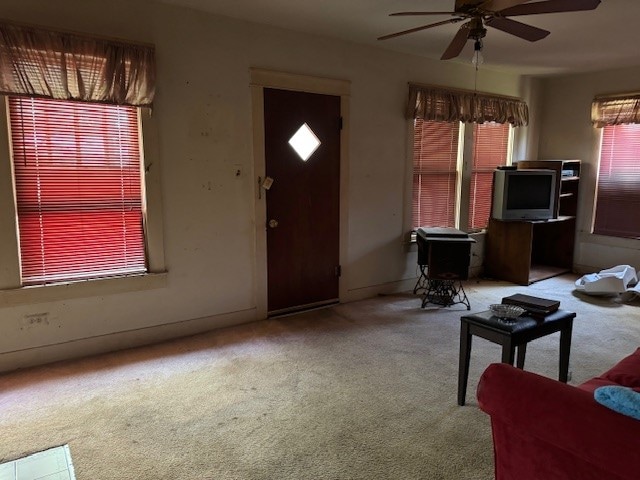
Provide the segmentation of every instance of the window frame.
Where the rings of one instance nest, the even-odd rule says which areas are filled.
[[[462,193],[462,173],[463,165],[462,160],[465,156],[463,150],[465,143],[465,125],[458,121],[458,130],[455,148],[456,152],[455,166],[455,170],[443,170],[438,172],[438,175],[449,173],[454,175],[454,191],[453,195],[456,200],[452,213],[456,229],[460,218],[460,203],[459,199]],[[411,189],[411,210],[410,214],[411,220],[411,230],[415,231],[413,219],[415,212],[413,208],[414,204],[419,203],[415,201],[415,190],[414,186],[415,174],[415,141],[416,123],[420,119],[414,119],[412,122],[411,165],[412,177],[410,189]],[[448,126],[453,126],[455,122],[440,122]],[[430,122],[425,120],[421,120],[423,122]],[[421,177],[425,174],[419,174]]]
[[[603,150],[605,147],[605,136],[607,133],[607,129],[619,129],[634,128],[634,143],[640,144],[640,124],[628,124],[617,124],[605,125],[600,128],[597,154],[596,178],[594,192],[594,199],[590,225],[590,233],[597,236],[615,239],[619,239],[623,241],[636,241],[640,240],[640,232],[636,235],[625,235],[611,233],[616,227],[602,225],[598,228],[597,222],[598,216],[598,206],[599,198],[602,194],[601,187],[602,163]],[[633,174],[622,174],[618,172],[617,177],[619,182],[609,181],[606,183],[615,185],[622,183],[620,177],[636,177],[635,173]],[[620,211],[609,206],[604,208],[601,213],[604,217],[608,217],[610,211]],[[613,194],[609,191],[609,199],[613,196],[621,196],[623,193],[618,190]],[[609,166],[613,165],[613,156],[609,153],[605,156],[609,157]],[[627,165],[617,165],[618,168],[628,167],[629,160],[628,158],[623,162]],[[640,185],[640,170],[637,174],[637,179],[634,183]],[[609,136],[623,136],[624,132],[613,133]]]
[[[490,200],[489,211],[489,216],[486,227],[478,228],[471,227],[471,190],[474,172],[474,165],[476,146],[475,139],[475,135],[473,135],[469,156],[464,160],[468,161],[468,173],[467,177],[468,185],[468,190],[465,195],[466,203],[466,218],[464,222],[467,227],[465,231],[470,233],[474,233],[486,230],[491,214],[490,208],[492,200]],[[505,165],[509,166],[513,164],[513,153],[514,131],[514,127],[508,123],[506,124],[497,124],[500,125],[508,125],[507,140],[507,148],[505,161]],[[470,130],[475,130],[480,124],[469,124],[468,126]],[[495,124],[497,122],[486,122]]]
[[[145,232],[146,215],[142,180],[144,151],[141,133],[140,110],[136,107],[20,96],[8,96],[13,165],[19,227],[22,286],[144,274],[147,270]]]
[[[29,286],[23,286],[21,280],[19,244],[16,207],[16,198],[13,167],[10,155],[11,143],[9,138],[8,97],[0,96],[0,222],[7,227],[0,230],[0,307],[52,301],[158,288],[166,286],[167,276],[165,265],[162,215],[161,176],[158,147],[158,126],[151,116],[148,108],[140,108],[141,125],[140,134],[144,139],[143,176],[144,201],[147,209],[145,244],[147,248],[148,273],[107,278],[99,278]]]
[[[485,231],[487,227],[480,229],[469,229],[470,219],[470,194],[473,165],[474,141],[474,123],[460,122],[459,157],[457,163],[457,194],[455,228],[459,229],[468,233],[477,233]],[[407,122],[408,138],[407,147],[408,153],[407,168],[408,172],[406,181],[405,202],[408,212],[405,216],[409,231],[410,240],[415,242],[415,230],[413,224],[413,164],[414,160],[415,120],[410,118]],[[509,130],[507,146],[507,165],[513,165],[513,157],[515,134],[515,128],[509,124]]]

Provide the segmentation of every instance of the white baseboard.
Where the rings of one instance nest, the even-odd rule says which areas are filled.
[[[4,372],[23,368],[93,355],[156,343],[176,338],[189,336],[225,327],[256,321],[256,309],[252,309],[184,321],[98,336],[73,340],[57,344],[46,345],[0,354],[0,372]]]
[[[347,292],[347,298],[341,299],[342,303],[367,299],[382,294],[399,293],[401,292],[412,291],[417,281],[417,277],[377,285],[364,287],[360,288],[350,289]]]

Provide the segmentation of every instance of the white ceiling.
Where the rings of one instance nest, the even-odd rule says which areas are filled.
[[[178,5],[238,19],[340,39],[385,49],[439,59],[461,24],[450,24],[383,41],[376,40],[383,35],[451,18],[447,16],[407,17],[389,17],[389,13],[400,11],[452,11],[455,0],[194,0],[158,0],[164,3]],[[484,43],[484,67],[514,70],[524,74],[544,75],[601,70],[640,65],[640,29],[637,25],[640,14],[640,0],[604,0],[594,11],[522,16],[516,20],[551,31],[545,39],[532,43],[489,27]],[[468,42],[459,59],[447,61],[469,61],[473,52],[472,42]]]

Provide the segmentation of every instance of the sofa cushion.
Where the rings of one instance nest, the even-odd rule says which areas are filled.
[[[611,385],[597,388],[594,392],[594,397],[597,402],[612,410],[636,419],[640,421],[640,392],[636,392],[632,388]]]
[[[609,370],[600,375],[585,382],[578,387],[582,389],[593,392],[597,388],[608,385],[618,385],[631,388],[637,392],[640,392],[640,347],[635,352],[623,359]]]

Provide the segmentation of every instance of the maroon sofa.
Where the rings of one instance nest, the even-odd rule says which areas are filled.
[[[640,392],[640,348],[608,371],[578,386],[573,386],[504,364],[492,364],[485,370],[478,385],[477,396],[480,408],[490,415],[493,435],[496,480],[640,480],[640,421],[616,412],[596,402],[593,392],[597,387],[607,385],[624,385]]]

